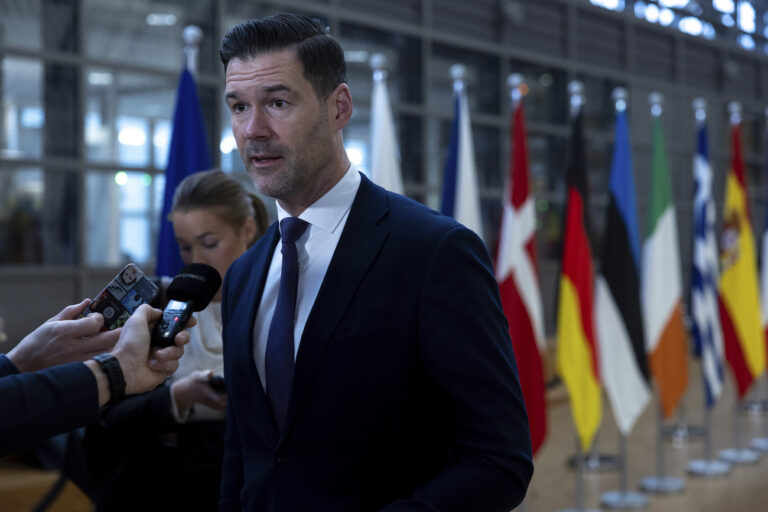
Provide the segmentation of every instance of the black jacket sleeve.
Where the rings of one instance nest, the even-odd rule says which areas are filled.
[[[34,372],[8,375],[0,378],[0,457],[26,448],[40,440],[90,424],[97,419],[99,409],[97,384],[92,372],[85,364],[78,362],[58,366]]]

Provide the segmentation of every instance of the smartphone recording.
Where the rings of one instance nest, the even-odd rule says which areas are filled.
[[[157,285],[142,272],[140,268],[132,263],[128,263],[90,303],[81,316],[86,316],[93,312],[101,313],[104,319],[104,330],[111,330],[122,326],[139,305],[152,302],[159,290]]]

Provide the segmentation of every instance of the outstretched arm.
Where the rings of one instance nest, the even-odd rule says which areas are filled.
[[[107,352],[113,348],[120,334],[120,329],[101,332],[103,317],[98,313],[93,313],[84,318],[78,318],[91,301],[87,299],[78,304],[68,306],[30,333],[9,352],[8,357],[20,373],[38,370],[61,364],[77,361],[85,361],[98,354]]]
[[[70,363],[35,372],[21,373],[0,378],[0,456],[25,447],[39,440],[89,424],[97,419],[99,408],[111,399],[108,379],[97,362],[89,360],[85,363]],[[119,340],[112,354],[118,361],[125,379],[126,394],[142,393],[158,385],[178,366],[178,358],[183,354],[183,345],[189,341],[189,334],[183,330],[176,338],[177,345],[158,350],[149,351],[149,329],[161,315],[160,311],[144,305],[138,309],[121,330]]]

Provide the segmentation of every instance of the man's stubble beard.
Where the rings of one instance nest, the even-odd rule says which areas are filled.
[[[317,172],[330,161],[332,141],[327,127],[326,112],[322,111],[312,129],[307,132],[298,146],[291,149],[281,145],[271,147],[279,150],[282,160],[280,164],[283,168],[270,171],[266,174],[262,174],[255,170],[250,169],[250,159],[246,169],[255,188],[262,194],[275,199],[286,199],[303,190]],[[248,143],[245,147],[245,155],[249,154],[253,143]]]

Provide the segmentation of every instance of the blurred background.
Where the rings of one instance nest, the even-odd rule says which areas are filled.
[[[343,134],[351,159],[365,172],[370,164],[371,54],[382,53],[387,57],[388,84],[400,151],[406,195],[438,209],[452,116],[452,80],[448,69],[457,62],[465,65],[486,242],[492,253],[496,247],[505,180],[509,174],[510,100],[505,78],[511,73],[522,73],[528,86],[525,100],[534,195],[537,201],[539,258],[547,334],[553,335],[568,130],[568,82],[577,78],[584,83],[587,102],[584,109],[589,183],[589,213],[594,234],[603,232],[614,119],[611,91],[619,85],[629,89],[629,117],[637,185],[640,228],[644,234],[650,169],[651,119],[647,98],[651,90],[664,93],[664,125],[680,233],[681,258],[686,262],[691,249],[692,160],[696,130],[690,101],[698,95],[708,99],[711,157],[719,212],[730,154],[727,103],[736,99],[743,104],[742,136],[753,212],[766,211],[764,104],[768,98],[767,2],[723,0],[310,0],[0,0],[0,312],[7,338],[0,351],[7,351],[20,337],[66,305],[96,293],[128,260],[153,273],[176,88],[184,60],[182,30],[189,24],[203,29],[196,80],[214,165],[247,180],[229,128],[229,116],[223,100],[223,70],[217,54],[220,38],[229,27],[245,19],[288,10],[324,20],[345,47],[356,113]],[[753,219],[755,231],[763,229],[762,212]],[[600,239],[594,237],[593,254],[599,254]],[[686,290],[688,265],[682,265]]]

